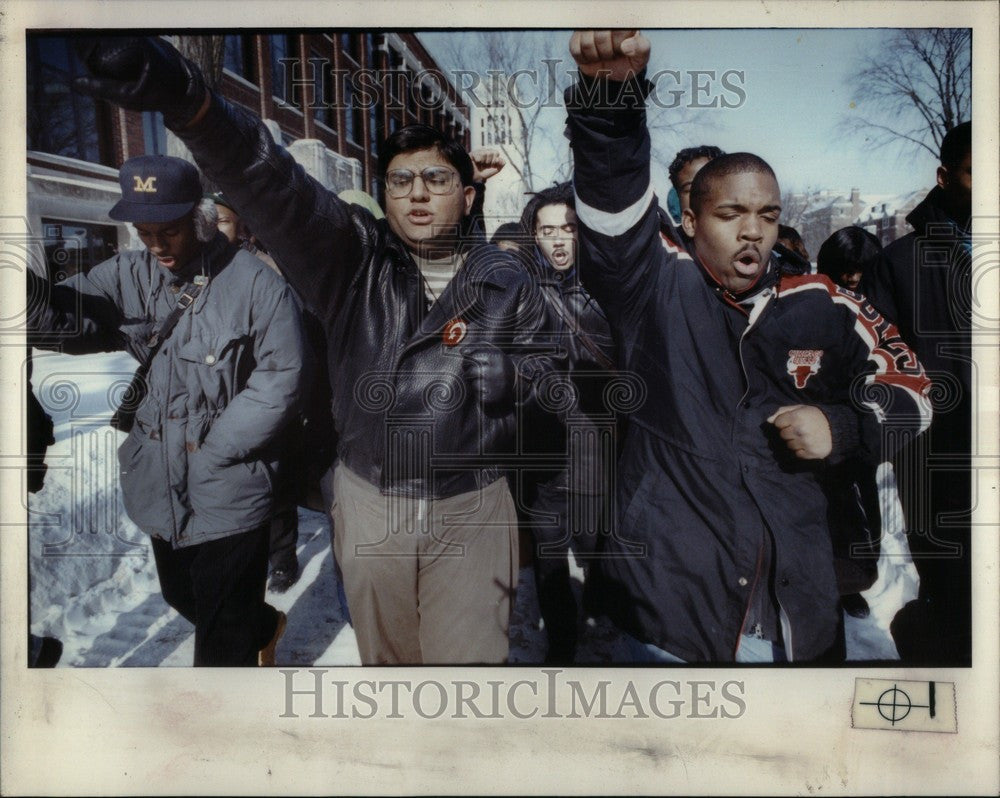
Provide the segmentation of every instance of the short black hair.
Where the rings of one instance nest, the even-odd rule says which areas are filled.
[[[537,217],[541,208],[552,205],[566,205],[570,208],[575,210],[575,196],[572,182],[564,182],[536,192],[526,205],[522,213],[520,222],[522,230],[526,234],[528,242],[534,240]]]
[[[849,226],[836,231],[821,245],[817,257],[817,271],[838,283],[841,274],[859,271],[865,274],[878,264],[882,257],[882,247],[878,239],[874,235],[859,227]]]
[[[793,243],[803,243],[801,236],[797,230],[793,227],[781,224],[778,225],[778,236],[779,240],[786,240]]]
[[[726,153],[718,147],[713,145],[700,145],[693,147],[685,148],[678,151],[674,159],[668,167],[668,173],[671,183],[677,188],[677,179],[681,170],[689,163],[698,159],[705,158],[710,161]]]
[[[461,143],[448,137],[437,129],[421,124],[411,124],[400,128],[389,136],[384,143],[378,159],[379,172],[384,177],[393,158],[402,153],[431,149],[436,149],[458,172],[463,186],[473,186],[474,169],[470,156]]]
[[[699,212],[701,204],[710,192],[713,181],[719,178],[735,174],[750,173],[770,175],[777,183],[776,175],[770,165],[760,157],[750,153],[741,152],[719,156],[708,163],[700,170],[693,180],[690,195],[690,207],[695,213]]]
[[[942,142],[940,152],[940,164],[948,169],[956,168],[971,151],[972,144],[971,139],[971,121],[966,121],[957,125],[947,132]]]
[[[524,244],[524,239],[521,225],[517,222],[507,222],[498,226],[490,239],[490,243],[495,245],[503,241],[509,241],[519,245]]]
[[[777,242],[786,246],[789,250],[802,258],[807,266],[810,260],[808,250],[799,232],[794,227],[778,224],[778,237]]]

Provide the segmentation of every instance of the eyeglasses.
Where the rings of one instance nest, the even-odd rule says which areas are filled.
[[[546,225],[536,228],[536,235],[543,238],[551,238],[565,236],[574,236],[577,232],[577,225],[573,223],[568,223],[560,226],[550,225]]]
[[[447,195],[454,191],[458,174],[447,167],[433,166],[424,168],[418,175],[407,169],[395,169],[386,173],[385,182],[388,195],[392,198],[397,199],[404,198],[411,193],[415,178],[419,176],[428,192],[437,195]]]

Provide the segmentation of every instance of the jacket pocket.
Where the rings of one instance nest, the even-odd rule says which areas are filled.
[[[189,396],[189,414],[204,411],[216,413],[222,410],[239,390],[241,346],[242,335],[235,330],[227,329],[216,333],[196,334],[176,350],[176,357],[183,362],[185,382]]]
[[[188,492],[192,513],[190,528],[193,534],[209,534],[246,529],[263,524],[272,513],[274,487],[273,478],[267,465],[259,460],[221,464],[206,451],[198,449],[188,457]]]
[[[620,544],[643,545],[638,543],[645,535],[644,525],[639,524],[640,519],[645,515],[649,504],[647,497],[652,484],[655,478],[654,470],[650,468],[644,471],[634,491],[628,499],[617,533]]]
[[[118,451],[120,481],[124,508],[130,519],[147,534],[157,534],[166,538],[172,537],[173,525],[173,512],[170,501],[170,486],[162,441],[158,439],[158,427],[150,427],[137,415],[135,426]]]

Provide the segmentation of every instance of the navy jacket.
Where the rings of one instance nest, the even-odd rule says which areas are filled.
[[[929,423],[928,383],[916,358],[892,326],[857,294],[836,287],[823,277],[781,274],[774,260],[760,287],[764,294],[752,317],[732,302],[704,268],[662,234],[649,174],[650,144],[643,107],[623,108],[612,104],[592,109],[573,86],[567,93],[584,284],[606,312],[622,353],[621,367],[642,381],[647,399],[631,416],[618,469],[617,528],[599,568],[610,615],[627,632],[689,661],[733,662],[770,533],[773,544],[773,576],[787,655],[794,660],[812,660],[827,651],[836,638],[838,601],[824,495],[819,478],[825,463],[795,460],[766,419],[782,405],[818,404],[830,422],[834,443],[831,462],[853,455],[877,463],[888,435],[913,433]]]

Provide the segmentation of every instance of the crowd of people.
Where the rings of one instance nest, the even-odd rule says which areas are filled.
[[[781,224],[779,179],[762,158],[703,145],[682,149],[668,169],[672,190],[662,208],[653,192],[645,107],[648,40],[630,31],[579,31],[569,42],[580,80],[565,92],[574,179],[533,194],[518,221],[499,226],[487,242],[482,206],[490,178],[505,166],[495,150],[469,152],[438,130],[415,124],[393,131],[379,151],[385,206],[364,195],[339,196],[308,176],[254,115],[207,89],[198,69],[161,39],[112,38],[84,43],[78,90],[132,110],[158,110],[198,164],[162,156],[133,157],[120,168],[121,199],[108,215],[133,226],[144,249],[124,252],[56,286],[38,285],[30,341],[76,353],[125,348],[141,365],[114,423],[128,435],[119,452],[122,494],[128,516],[150,537],[163,598],[195,626],[195,666],[273,665],[287,619],[265,600],[296,581],[296,503],[312,502],[329,513],[334,557],[363,664],[499,664],[508,657],[508,625],[521,561],[531,561],[551,664],[573,664],[583,617],[604,613],[622,633],[634,663],[835,662],[844,660],[844,612],[863,617],[868,611],[861,593],[874,583],[881,526],[875,470],[885,460],[894,463],[921,585],[919,598],[899,613],[891,629],[902,658],[925,664],[966,664],[971,660],[968,522],[954,521],[969,505],[970,398],[968,294],[971,124],[958,125],[944,141],[937,187],[910,218],[916,232],[886,249],[859,227],[840,230],[822,245],[815,270],[799,235]],[[932,387],[957,382],[960,399],[932,417]],[[950,261],[920,258],[928,241],[948,247]],[[585,571],[582,603],[571,577],[572,557]]]

